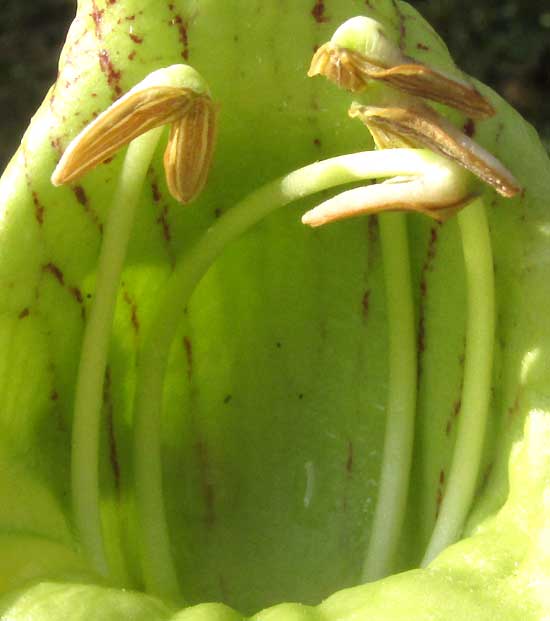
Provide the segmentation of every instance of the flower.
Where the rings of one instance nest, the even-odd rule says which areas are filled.
[[[462,112],[451,109],[457,97],[423,103],[420,126],[409,105],[387,106],[384,96],[396,83],[364,87],[352,62],[351,93],[306,76],[314,45],[321,49],[338,25],[360,12],[377,22],[399,58],[414,59],[415,88],[402,96],[416,98],[436,82],[441,95],[459,74],[440,39],[411,7],[393,2],[289,3],[198,2],[149,3],[82,0],[62,56],[59,76],[0,182],[0,283],[4,292],[0,321],[0,491],[3,501],[0,513],[2,614],[8,619],[104,619],[236,618],[273,605],[259,616],[403,619],[427,618],[540,619],[547,608],[546,543],[549,418],[546,404],[549,328],[539,317],[550,296],[547,273],[549,163],[536,136],[520,117],[487,88],[473,82],[482,99]],[[72,139],[109,105],[155,70],[184,62],[202,74],[219,106],[217,147],[203,191],[186,210],[172,197],[175,179],[165,180],[161,157],[150,140],[111,156],[101,149],[96,159],[114,158],[64,187],[51,186],[50,177]],[[83,340],[99,282],[98,259],[105,244],[116,190],[123,181],[137,199],[128,242],[117,246],[123,266],[109,341],[97,446],[98,483],[73,475],[75,396]],[[429,161],[458,172],[479,202],[441,224],[416,213],[354,219],[313,230],[300,224],[300,215],[323,200],[309,195],[377,176],[399,177]],[[382,559],[392,575],[363,585],[363,568],[381,494],[389,479],[409,491],[378,520],[400,528],[395,555]],[[97,495],[103,557],[92,555],[72,506],[74,490]],[[447,514],[460,540],[419,569],[427,545]],[[414,427],[392,432],[412,458],[384,447],[386,413],[412,410]],[[373,152],[367,129],[345,116],[353,98],[352,112],[392,148]],[[468,489],[456,484],[455,456],[474,456],[460,463]],[[440,141],[467,155],[450,165]],[[463,166],[491,153],[514,178],[494,163]],[[373,63],[385,78],[407,75]],[[510,195],[507,199],[486,183],[491,178]],[[201,188],[204,176],[191,174],[191,188]],[[456,539],[450,529],[436,543]],[[473,83],[461,75],[463,90]]]

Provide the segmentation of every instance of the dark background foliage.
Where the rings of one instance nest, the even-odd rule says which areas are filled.
[[[492,86],[537,127],[550,152],[550,0],[409,0],[432,24],[447,43],[458,65],[466,71]],[[26,126],[56,75],[58,56],[68,27],[74,15],[76,0],[0,0],[0,105],[1,113],[0,172],[16,148]],[[330,13],[330,2],[339,0],[326,0],[326,10]]]

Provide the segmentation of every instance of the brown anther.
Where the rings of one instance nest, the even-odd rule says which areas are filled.
[[[381,149],[403,146],[423,146],[454,161],[494,188],[502,196],[513,197],[522,189],[512,174],[491,154],[432,109],[419,102],[410,108],[365,106],[357,104],[351,106],[349,113],[352,118],[358,118],[366,125]]]
[[[323,75],[341,87],[352,92],[359,92],[365,89],[370,80],[378,80],[387,83],[403,92],[444,104],[461,111],[473,119],[482,119],[495,115],[494,107],[471,85],[465,81],[423,64],[403,55],[400,64],[388,67],[376,63],[356,51],[328,42],[319,48],[314,55],[307,76]]]
[[[190,89],[172,86],[139,84],[114,103],[89,124],[71,143],[64,153],[51,178],[52,183],[57,186],[75,181],[99,164],[111,158],[120,148],[147,131],[171,123],[171,128],[164,158],[165,170],[168,188],[174,198],[183,203],[188,202],[198,194],[206,181],[214,148],[216,120],[216,108],[207,94],[199,94]]]

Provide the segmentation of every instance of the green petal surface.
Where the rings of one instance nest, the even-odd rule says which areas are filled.
[[[409,570],[372,584],[357,587],[376,499],[384,432],[388,354],[383,268],[376,218],[362,218],[311,231],[299,223],[302,212],[316,203],[310,198],[273,213],[226,249],[198,286],[182,318],[167,365],[162,420],[163,493],[176,571],[188,609],[145,594],[139,561],[132,436],[137,356],[163,287],[181,257],[220,215],[266,182],[316,160],[372,147],[367,133],[346,117],[351,96],[320,79],[306,78],[311,54],[348,18],[362,13],[383,21],[407,55],[451,71],[452,63],[442,41],[411,7],[388,0],[327,2],[247,0],[81,1],[61,57],[59,75],[0,182],[0,550],[0,609],[4,620],[157,619],[232,621],[249,614],[259,621],[383,619],[542,619],[548,605],[550,490],[550,323],[544,320],[549,303],[550,165],[534,131],[494,93],[479,85],[498,111],[495,118],[475,124],[473,137],[510,167],[525,192],[508,201],[485,189],[495,264],[497,323],[493,390],[483,472],[464,538],[424,570],[416,570],[433,528],[452,456],[462,380],[466,306],[463,259],[457,223],[435,224],[418,215],[407,217],[416,316],[419,378],[414,459],[406,522],[395,570]],[[160,149],[146,178],[119,291],[105,385],[100,466],[102,516],[112,576],[100,579],[84,559],[72,523],[70,491],[70,442],[75,380],[105,219],[124,154],[97,168],[72,187],[53,188],[48,179],[68,142],[101,110],[156,68],[186,61],[202,74],[220,107],[218,143],[209,180],[203,194],[188,208],[175,203],[166,189]]]

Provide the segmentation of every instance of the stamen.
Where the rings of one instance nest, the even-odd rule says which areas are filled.
[[[513,196],[521,189],[513,176],[498,160],[423,102],[420,97],[446,104],[467,113],[472,119],[494,115],[493,107],[468,83],[405,57],[396,44],[386,37],[381,24],[369,18],[359,17],[349,20],[337,30],[331,42],[320,48],[313,58],[309,75],[322,74],[350,91],[362,91],[370,80],[379,80],[397,88],[400,92],[389,90],[383,107],[352,105],[349,116],[360,118],[372,134],[380,154],[396,154],[400,147],[427,146],[433,159],[424,158],[422,167],[404,176],[398,174],[386,182],[347,191],[323,203],[303,216],[304,223],[314,226],[360,214],[392,210],[414,210],[440,220],[475,202],[458,215],[465,260],[469,303],[466,343],[466,359],[460,423],[450,477],[442,508],[422,565],[426,565],[439,552],[459,537],[474,494],[479,472],[490,394],[494,331],[494,300],[493,265],[489,233],[482,199],[475,200],[470,172],[507,197]],[[397,393],[390,368],[388,419],[379,493],[363,575],[366,580],[377,579],[390,573],[403,522],[410,464],[410,451],[398,467],[397,475],[392,472],[396,454],[391,449],[411,446],[414,405],[407,408],[404,427],[397,407],[391,413],[391,398]],[[398,263],[393,245],[399,234],[387,215],[379,219],[389,227],[381,230],[383,247],[386,240],[388,252],[384,257],[388,293],[393,289],[391,266]],[[404,322],[390,316],[388,320],[390,335],[390,353],[398,361],[402,356],[403,345],[397,338],[396,326]],[[401,305],[411,298],[410,286],[406,286],[406,295],[396,303]],[[407,384],[413,395],[417,385],[409,379]],[[415,352],[410,339],[404,354]],[[412,312],[404,320],[412,323]],[[411,155],[417,149],[407,149]],[[415,367],[409,363],[408,372]]]
[[[467,203],[472,200],[473,195],[467,174],[455,164],[433,153],[431,160],[426,162],[423,173],[413,176],[402,176],[394,177],[382,183],[356,188],[342,193],[322,203],[303,215],[302,222],[313,227],[360,215],[380,213],[387,211],[412,211],[425,214],[438,221],[442,221],[453,215]],[[386,150],[383,154],[387,155],[392,151]]]
[[[326,77],[341,87],[352,92],[359,92],[364,90],[371,80],[383,81],[403,92],[447,105],[463,112],[475,120],[494,116],[494,108],[475,88],[463,80],[427,66],[403,55],[400,64],[388,67],[374,62],[359,52],[328,42],[319,48],[313,57],[308,73],[310,77],[320,74]]]
[[[432,109],[418,101],[411,107],[380,107],[352,104],[349,113],[350,117],[360,119],[372,133],[383,131],[390,141],[392,136],[399,142],[406,141],[413,146],[423,146],[456,162],[490,185],[502,196],[513,197],[521,190],[519,184],[511,173],[491,154]]]
[[[111,106],[76,137],[64,154],[52,177],[53,183],[57,184],[73,181],[110,156],[125,143],[130,142],[121,171],[106,222],[98,263],[94,297],[84,332],[76,386],[72,436],[71,465],[72,493],[75,528],[84,549],[99,575],[114,574],[104,541],[100,498],[99,469],[101,410],[105,375],[118,290],[131,231],[144,182],[165,122],[173,125],[165,155],[166,174],[169,189],[177,200],[186,202],[198,194],[204,185],[210,164],[215,136],[216,114],[205,84],[199,74],[188,65],[174,65],[154,72]],[[178,578],[171,554],[161,489],[155,498],[161,498],[155,509],[154,553],[152,562],[146,542],[141,545],[141,559],[144,582],[168,600],[177,601],[180,597]],[[157,577],[157,567],[150,567],[159,559],[160,579],[150,580],[151,575]],[[146,541],[149,533],[140,531],[140,542]]]
[[[51,178],[52,183],[57,186],[75,181],[92,169],[108,159],[122,147],[149,130],[167,124],[172,124],[164,160],[168,188],[174,198],[180,202],[187,203],[199,193],[206,181],[214,149],[216,118],[215,107],[206,91],[167,83],[175,81],[176,68],[188,78],[185,66],[173,66],[150,75],[115,102],[88,125],[69,145],[58,164]]]

